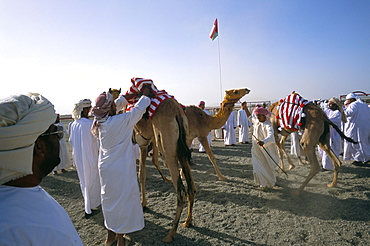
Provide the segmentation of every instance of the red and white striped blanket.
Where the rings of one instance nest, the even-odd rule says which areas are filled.
[[[285,98],[280,100],[280,104],[278,113],[278,117],[281,129],[282,128],[284,128],[294,130],[292,131],[298,130],[301,125],[302,125],[301,120],[303,108],[308,102],[306,99],[302,98],[299,94],[294,93],[290,95],[289,95]]]
[[[153,92],[155,95],[155,97],[151,98],[151,103],[148,110],[149,116],[149,118],[152,118],[160,104],[167,99],[174,98],[173,96],[168,94],[165,90],[158,90],[154,84],[152,80],[148,79],[138,78],[133,78],[131,79],[132,85],[130,88],[126,93],[126,95],[129,94],[135,94],[141,91],[144,84],[150,84]],[[139,97],[135,97],[135,98],[128,100],[129,104],[127,108],[127,111],[129,111],[139,99]]]

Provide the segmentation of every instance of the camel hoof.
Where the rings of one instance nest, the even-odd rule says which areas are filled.
[[[289,170],[291,170],[295,168],[295,165],[290,165],[289,168]]]
[[[185,228],[189,227],[193,226],[192,225],[191,221],[187,222],[189,221],[186,221],[180,225]]]
[[[172,181],[166,178],[164,180],[165,183],[169,183],[172,182]]]
[[[224,181],[229,180],[225,177],[223,176],[218,178],[220,182],[221,181]]]
[[[336,187],[336,183],[329,183],[331,184],[327,184],[327,187],[331,188]]]
[[[166,243],[170,243],[174,241],[174,237],[171,235],[167,235],[166,237],[161,240]]]

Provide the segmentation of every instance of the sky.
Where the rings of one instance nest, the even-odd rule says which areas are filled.
[[[78,101],[87,98],[93,101],[102,92],[112,88],[121,89],[125,93],[130,86],[132,77],[152,79],[157,88],[166,91],[184,105],[197,105],[200,100],[204,100],[207,107],[218,107],[227,89],[249,88],[251,92],[240,101],[276,101],[295,91],[308,100],[327,99],[358,90],[370,93],[370,1],[366,0],[257,0],[134,0],[107,1],[87,0],[32,0],[0,0],[0,99],[15,94],[40,93],[54,104],[57,112],[61,114],[70,114]],[[208,37],[216,17],[218,21],[219,36],[213,41]]]

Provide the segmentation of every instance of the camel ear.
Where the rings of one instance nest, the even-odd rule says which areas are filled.
[[[119,90],[119,93],[121,93],[121,87]]]
[[[109,93],[113,92],[112,91],[110,87],[109,89]]]

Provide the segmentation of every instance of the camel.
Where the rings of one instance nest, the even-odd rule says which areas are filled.
[[[119,96],[121,92],[121,87],[118,91],[118,89],[112,89],[110,87],[108,92],[111,94],[112,94],[113,98],[113,100],[117,99]]]
[[[197,107],[193,106],[188,106],[185,110],[188,121],[189,131],[189,135],[187,139],[187,145],[190,146],[192,140],[196,137],[201,141],[214,167],[219,180],[227,180],[221,173],[218,168],[215,158],[206,138],[210,130],[222,127],[225,123],[234,107],[234,104],[242,97],[250,92],[248,89],[238,89],[234,90],[227,90],[219,112],[214,116],[207,115],[204,111]],[[145,191],[146,179],[146,167],[147,148],[151,142],[152,143],[153,151],[152,161],[159,172],[162,178],[165,182],[169,181],[162,172],[158,160],[158,150],[155,141],[152,141],[154,137],[154,133],[151,120],[147,118],[142,118],[135,127],[135,138],[140,147],[139,176],[141,195],[141,201],[143,208],[147,208],[147,203]]]
[[[185,108],[186,115],[188,119],[189,125],[189,130],[188,145],[189,147],[193,139],[197,137],[198,139],[204,147],[209,159],[213,165],[219,180],[227,180],[227,178],[222,175],[218,167],[213,153],[207,140],[207,136],[212,129],[219,129],[224,125],[231,113],[234,108],[235,103],[242,97],[251,91],[247,89],[235,89],[225,91],[225,96],[220,109],[216,115],[212,116],[208,115],[201,109],[195,106],[189,106]]]
[[[301,129],[303,129],[303,135],[300,144],[307,156],[307,160],[311,167],[310,171],[306,179],[298,189],[293,193],[300,194],[309,182],[320,170],[320,165],[317,159],[315,149],[317,144],[325,151],[334,164],[334,173],[332,182],[326,186],[331,187],[335,187],[337,184],[337,180],[341,162],[331,149],[329,139],[330,141],[330,131],[329,127],[331,126],[339,133],[341,137],[350,142],[355,143],[351,138],[346,137],[336,125],[331,121],[328,118],[322,109],[310,102],[303,107],[303,111],[305,115]],[[294,130],[284,128],[279,131],[279,123],[277,118],[279,102],[275,102],[269,107],[269,111],[276,115],[271,117],[271,121],[274,129],[274,135],[279,152],[281,169],[285,167],[282,161],[284,152],[290,164],[290,169],[295,168],[284,148],[284,143],[287,137]],[[282,134],[282,139],[279,141],[278,133]]]

